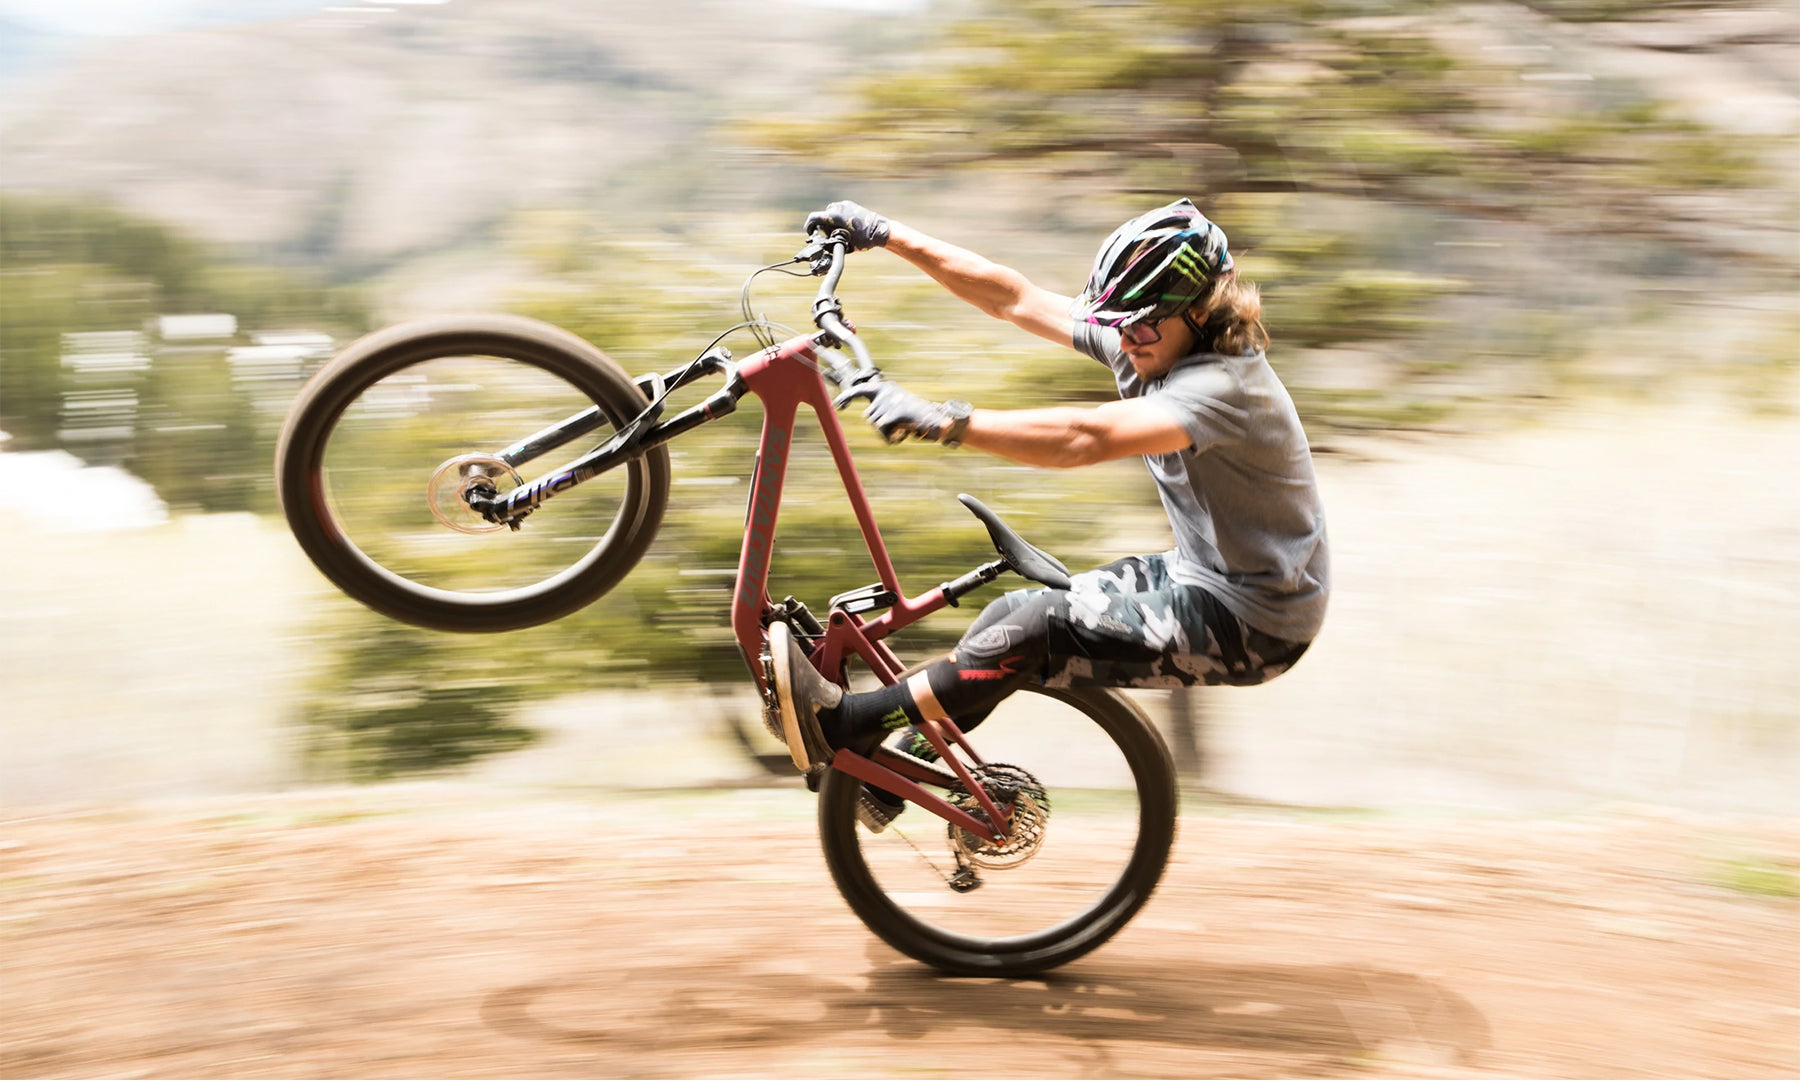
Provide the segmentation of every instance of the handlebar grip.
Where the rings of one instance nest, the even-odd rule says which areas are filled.
[[[825,239],[824,244],[829,250],[829,264],[817,295],[820,301],[835,300],[835,290],[844,270],[849,244],[847,237],[841,234],[837,234]]]
[[[846,234],[838,233],[824,239],[824,245],[829,248],[829,265],[817,294],[813,308],[815,324],[849,349],[855,361],[854,366],[859,371],[873,370],[875,366],[867,347],[842,319],[842,308],[834,293],[844,270],[850,243]]]

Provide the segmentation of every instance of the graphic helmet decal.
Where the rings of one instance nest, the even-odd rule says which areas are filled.
[[[1201,214],[1190,200],[1183,198],[1124,223],[1102,244],[1087,283],[1073,310],[1076,319],[1115,328],[1179,315],[1208,291],[1213,281],[1234,267],[1224,231]]]

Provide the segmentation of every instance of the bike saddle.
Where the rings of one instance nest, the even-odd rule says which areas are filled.
[[[1055,588],[1067,589],[1071,587],[1068,569],[1057,559],[1026,541],[996,514],[974,497],[965,493],[956,496],[986,527],[998,551],[1009,567],[1026,579]]]

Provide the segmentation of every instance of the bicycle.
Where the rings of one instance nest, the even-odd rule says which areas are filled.
[[[561,618],[599,599],[641,559],[659,528],[672,484],[668,442],[732,412],[745,395],[756,395],[765,410],[730,613],[732,633],[762,697],[765,723],[780,733],[769,667],[768,628],[784,621],[821,673],[847,684],[852,658],[886,684],[907,674],[886,639],[1009,571],[1045,586],[1069,587],[1068,570],[970,495],[958,496],[988,530],[999,557],[915,596],[905,596],[872,513],[836,412],[881,377],[836,295],[849,248],[842,235],[813,237],[793,259],[751,273],[741,294],[746,318],[678,370],[633,377],[589,342],[545,323],[506,315],[440,319],[379,330],[351,344],[310,379],[290,412],[277,449],[277,485],[285,517],[307,555],[339,589],[381,614],[435,630],[497,633]],[[880,939],[918,961],[955,974],[1022,977],[1086,955],[1120,931],[1149,899],[1169,860],[1179,802],[1170,752],[1141,709],[1117,691],[1030,687],[978,722],[985,758],[958,722],[920,723],[929,752],[894,739],[864,755],[844,749],[805,776],[817,796],[821,845],[834,882],[851,909]],[[800,600],[771,601],[768,578],[791,439],[802,403],[815,413],[879,579],[829,598],[823,622]],[[799,265],[822,280],[812,310],[816,332],[775,340],[775,326],[749,315],[749,287],[759,273]],[[918,811],[877,832],[856,822],[865,784],[901,797]],[[529,482],[518,467],[578,440],[592,448]],[[671,392],[712,375],[725,383],[697,404],[664,417]],[[729,333],[748,327],[763,348],[740,363],[720,344]],[[942,847],[934,857],[909,832],[941,825]]]

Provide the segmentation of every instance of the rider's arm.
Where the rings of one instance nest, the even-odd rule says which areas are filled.
[[[1035,285],[1017,271],[930,236],[899,222],[891,222],[886,248],[919,268],[956,296],[992,316],[1014,323],[1023,329],[1064,346],[1072,346],[1071,299]]]
[[[1193,440],[1170,411],[1143,397],[1105,403],[1095,408],[1063,407],[1020,410],[974,409],[970,416],[961,444],[1029,465],[1066,469],[1136,455],[1171,453],[1189,448]]]

